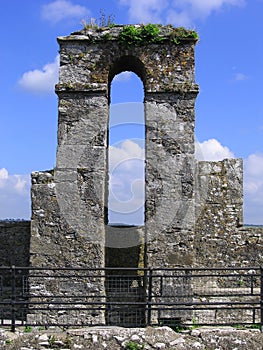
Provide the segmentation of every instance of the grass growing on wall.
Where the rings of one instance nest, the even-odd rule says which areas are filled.
[[[119,38],[122,43],[128,46],[131,45],[139,46],[146,43],[159,43],[168,39],[160,35],[160,25],[150,23],[146,25],[136,26],[133,25],[125,26],[123,30],[120,34]],[[190,38],[188,39],[193,39],[198,40],[198,33],[192,30],[188,30],[182,27],[174,28],[171,26],[169,27],[173,29],[169,35],[169,39],[172,43],[179,44],[185,39]]]

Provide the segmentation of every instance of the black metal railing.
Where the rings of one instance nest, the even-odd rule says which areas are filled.
[[[2,326],[10,326],[13,332],[17,326],[52,326],[67,327],[72,326],[113,325],[132,327],[152,325],[167,325],[177,328],[185,328],[193,326],[212,325],[252,326],[262,329],[263,321],[263,268],[220,268],[208,269],[202,268],[170,269],[102,268],[37,268],[12,266],[0,268],[0,321]]]

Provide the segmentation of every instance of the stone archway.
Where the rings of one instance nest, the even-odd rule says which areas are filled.
[[[197,38],[187,31],[182,35],[181,31],[170,26],[159,26],[157,37],[148,37],[138,44],[134,42],[124,42],[122,34],[127,26],[116,26],[112,28],[87,28],[67,36],[58,38],[60,49],[60,75],[56,90],[59,100],[57,161],[55,169],[33,177],[34,181],[32,188],[31,259],[32,266],[80,266],[99,268],[105,268],[105,247],[108,243],[105,234],[107,219],[106,214],[107,210],[105,180],[107,176],[107,141],[108,129],[109,87],[114,75],[124,70],[132,70],[143,80],[145,95],[146,151],[146,220],[142,235],[145,241],[144,262],[148,267],[184,266],[193,263],[194,207],[194,107],[198,89],[194,79],[194,48]],[[96,288],[98,295],[105,295],[105,286],[101,280]],[[45,285],[47,292],[49,287]]]

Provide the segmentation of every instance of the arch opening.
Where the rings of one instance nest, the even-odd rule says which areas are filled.
[[[146,78],[146,71],[144,66],[142,62],[136,57],[131,55],[126,55],[128,56],[123,56],[116,61],[112,66],[109,72],[108,80],[109,92],[108,90],[109,96],[109,105],[111,102],[112,104],[111,99],[112,81],[117,76],[124,73],[125,72],[130,72],[134,74],[138,77],[139,77],[143,85],[143,91],[145,86]],[[143,100],[141,101],[136,101],[139,102],[143,102]]]
[[[106,286],[107,300],[125,302],[145,301],[145,288],[144,277],[135,269],[145,267],[145,244],[144,229],[139,226],[144,226],[145,210],[145,133],[144,100],[144,72],[140,61],[129,57],[125,57],[115,64],[109,75],[109,110],[107,167],[108,177],[106,187],[108,188],[107,195],[108,210],[107,217],[105,251],[105,266],[113,269],[107,271]],[[145,324],[145,307],[131,306],[113,310],[108,308],[105,315],[107,324],[112,325],[132,323],[136,321]],[[137,286],[131,294],[131,285]],[[118,268],[128,268],[128,270],[122,270]],[[131,65],[135,62],[135,66]]]
[[[112,96],[110,106],[108,134],[108,196],[107,200],[108,208],[107,223],[111,225],[118,224],[138,226],[144,225],[145,183],[145,135],[144,106],[143,102],[144,98],[143,84],[139,76],[135,73],[131,71],[126,70],[114,76],[111,84]]]

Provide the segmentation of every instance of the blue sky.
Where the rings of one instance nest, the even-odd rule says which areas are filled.
[[[200,92],[196,104],[196,135],[202,155],[206,159],[220,160],[226,157],[243,157],[244,163],[245,223],[263,224],[263,93],[262,85],[263,73],[263,43],[262,39],[263,27],[263,0],[72,0],[10,0],[1,2],[0,12],[2,39],[0,54],[1,99],[0,110],[1,131],[0,146],[0,218],[30,218],[30,203],[29,196],[30,186],[29,175],[32,171],[52,169],[55,165],[57,134],[57,98],[54,92],[54,85],[57,80],[58,64],[58,45],[55,37],[65,35],[82,28],[82,21],[100,17],[100,9],[104,9],[105,15],[115,15],[115,23],[123,24],[132,23],[154,23],[171,24],[197,30],[201,39],[196,47],[196,81],[200,86]],[[137,101],[141,99],[140,82],[130,74],[124,74],[114,82],[113,104],[123,102],[127,99],[123,94],[128,83],[139,87],[133,90],[139,92],[129,97],[130,101]],[[118,142],[118,132],[116,128],[113,142]],[[131,144],[125,143],[125,151],[129,152]],[[138,157],[142,154],[138,148]]]

